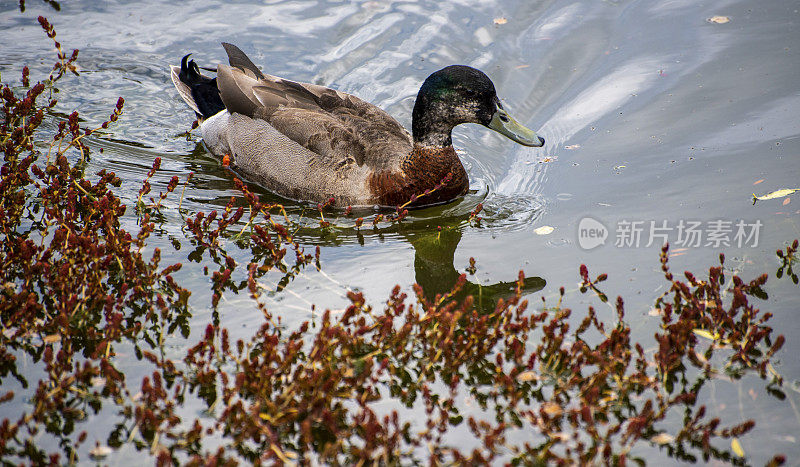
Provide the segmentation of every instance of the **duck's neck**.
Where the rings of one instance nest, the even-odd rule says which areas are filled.
[[[451,132],[455,125],[450,118],[444,118],[445,116],[450,117],[449,112],[452,109],[438,108],[439,107],[447,107],[443,103],[435,101],[431,102],[426,99],[418,97],[416,101],[412,114],[412,135],[416,146],[436,148],[443,148],[452,147],[452,143]]]

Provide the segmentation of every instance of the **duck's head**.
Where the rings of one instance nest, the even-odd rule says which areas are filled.
[[[412,130],[415,143],[427,146],[442,147],[451,146],[451,129],[460,123],[476,123],[481,124],[525,146],[542,147],[545,141],[533,131],[520,124],[507,113],[497,96],[494,85],[487,75],[472,67],[460,65],[452,65],[433,73],[426,79],[419,91],[412,114]]]

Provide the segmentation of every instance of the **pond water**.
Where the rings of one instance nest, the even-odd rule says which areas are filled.
[[[268,304],[290,327],[315,316],[310,307],[337,309],[346,304],[345,290],[357,289],[378,306],[397,283],[407,290],[417,281],[430,293],[447,291],[475,257],[478,272],[469,279],[493,297],[502,295],[521,268],[529,276],[527,298],[555,300],[562,285],[567,289],[565,300],[579,316],[591,303],[610,321],[613,309],[578,291],[579,264],[586,264],[592,274],[608,273],[605,292],[624,297],[635,340],[650,340],[660,321],[647,313],[665,286],[657,258],[664,236],[673,244],[672,269],[702,274],[724,252],[728,268],[748,279],[770,272],[763,308],[774,313],[773,326],[788,338],[776,367],[786,380],[788,403],[769,396],[755,375],[734,383],[712,381],[703,397],[713,414],[732,421],[754,418],[758,427],[740,440],[751,461],[758,464],[779,452],[796,459],[800,452],[800,361],[790,356],[800,351],[799,286],[774,277],[778,264],[774,251],[800,236],[800,195],[754,203],[751,196],[800,185],[800,5],[795,1],[528,1],[238,1],[194,0],[172,5],[162,2],[63,2],[57,14],[46,3],[29,1],[23,15],[11,0],[0,5],[0,71],[5,81],[27,62],[34,78],[47,74],[54,55],[35,18],[47,14],[66,49],[78,48],[81,74],[60,81],[63,96],[55,110],[66,115],[77,109],[89,123],[104,121],[118,96],[126,98],[125,115],[107,134],[89,140],[95,151],[89,164],[89,173],[105,168],[116,172],[125,181],[119,194],[130,207],[154,158],[162,157],[162,170],[154,178],[154,192],[163,191],[171,176],[194,173],[181,206],[192,212],[220,207],[236,194],[232,173],[204,149],[198,135],[185,135],[195,117],[174,90],[167,68],[189,52],[202,67],[224,61],[223,41],[239,45],[266,73],[337,88],[379,105],[409,129],[415,94],[428,73],[455,62],[480,68],[491,77],[504,104],[515,117],[547,139],[544,148],[524,148],[478,125],[462,125],[453,132],[454,143],[471,178],[471,193],[453,204],[414,211],[403,225],[357,231],[333,212],[334,232],[319,231],[317,211],[257,190],[261,196],[285,204],[294,220],[309,225],[295,237],[306,247],[321,246],[321,272],[308,267]],[[227,295],[219,309],[219,320],[237,338],[248,338],[261,315],[246,296]],[[191,291],[193,336],[211,320],[209,277],[186,266],[175,278]],[[180,216],[168,213],[149,247],[186,244]],[[678,224],[700,221],[701,246],[678,245]],[[606,231],[605,244],[585,250],[592,238],[579,236],[579,225],[586,216],[596,220],[582,225]],[[484,206],[480,227],[464,221],[480,201]],[[757,238],[736,238],[738,221],[757,230]],[[139,454],[125,447],[112,462],[129,463]],[[191,343],[177,336],[169,344],[177,357]],[[187,263],[185,248],[164,261]],[[627,236],[626,225],[641,229],[641,238]],[[651,241],[651,221],[664,229]],[[102,440],[102,419],[93,430]],[[713,241],[714,229],[728,242]]]

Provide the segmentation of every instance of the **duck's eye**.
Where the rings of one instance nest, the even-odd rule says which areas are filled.
[[[502,122],[507,123],[509,120],[510,119],[506,116],[502,114],[501,113],[498,117]]]

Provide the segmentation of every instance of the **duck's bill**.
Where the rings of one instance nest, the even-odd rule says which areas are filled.
[[[497,109],[489,123],[488,127],[497,132],[522,145],[534,147],[542,147],[546,141],[539,136],[532,130],[520,124],[503,109]]]

